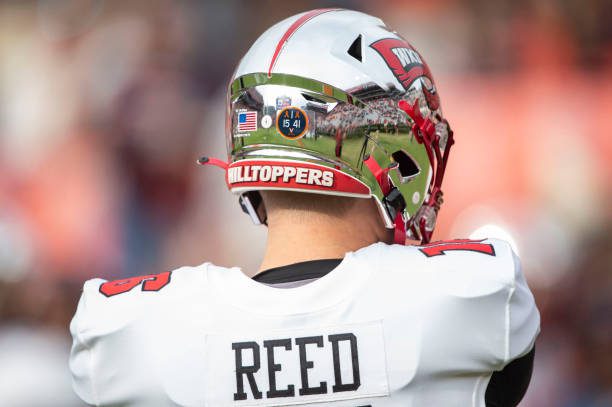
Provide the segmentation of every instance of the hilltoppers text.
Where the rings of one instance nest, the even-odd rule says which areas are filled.
[[[228,170],[228,184],[234,184],[252,182],[258,182],[281,183],[290,184],[295,183],[300,184],[321,186],[332,188],[334,183],[334,172],[315,168],[300,167],[283,165],[245,165],[243,166],[230,167]]]

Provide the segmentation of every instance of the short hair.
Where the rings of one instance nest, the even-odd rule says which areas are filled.
[[[342,196],[320,194],[289,191],[267,190],[260,191],[266,210],[269,215],[272,211],[279,210],[289,210],[315,212],[331,216],[340,216],[354,206],[357,198],[346,197]]]

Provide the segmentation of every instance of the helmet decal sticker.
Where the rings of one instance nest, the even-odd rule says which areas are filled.
[[[276,124],[277,131],[284,137],[293,140],[301,139],[305,134],[308,128],[308,116],[302,109],[291,106],[285,108],[277,113]]]
[[[296,166],[270,165],[246,165],[240,166],[230,167],[228,171],[228,181],[231,185],[247,182],[258,182],[283,183],[287,184],[292,183],[314,185],[332,188],[334,184],[334,172],[330,170],[321,170],[316,168],[312,168]]]
[[[260,125],[261,123],[262,128],[267,129],[271,127],[273,121],[271,116],[269,115],[264,115],[261,120]]]
[[[243,160],[230,164],[226,176],[226,181],[230,189],[235,192],[244,189],[255,187],[259,189],[297,189],[348,195],[355,196],[369,197],[371,192],[368,186],[356,178],[339,170],[334,168],[312,163],[293,161],[255,159],[253,160]]]
[[[242,132],[257,131],[257,111],[242,110],[237,112],[237,132]]]
[[[385,38],[370,44],[370,47],[379,53],[396,78],[401,83],[406,91],[418,77],[424,77],[424,81],[421,84],[426,97],[427,104],[431,110],[436,110],[439,106],[439,99],[430,70],[419,54],[409,43],[402,39],[390,38]]]
[[[292,106],[291,105],[291,98],[287,96],[280,96],[276,98],[276,110],[280,110],[286,107]]]

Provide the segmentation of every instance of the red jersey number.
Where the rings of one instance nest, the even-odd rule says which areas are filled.
[[[135,287],[141,285],[143,291],[159,291],[170,282],[171,271],[167,271],[161,273],[135,277],[112,281],[101,284],[99,288],[100,293],[108,297],[127,292],[131,290]]]
[[[482,243],[484,239],[482,240],[457,239],[457,240],[442,241],[430,243],[419,247],[419,250],[428,257],[432,257],[441,255],[445,255],[445,252],[450,251],[470,251],[495,256],[495,251],[492,244]]]

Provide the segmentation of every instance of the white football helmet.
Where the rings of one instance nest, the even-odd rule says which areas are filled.
[[[453,137],[447,122],[442,116],[438,93],[428,67],[419,53],[406,41],[377,18],[363,13],[341,9],[317,9],[288,18],[276,24],[260,36],[240,62],[229,85],[226,132],[229,163],[204,156],[199,163],[217,165],[225,169],[228,188],[239,196],[242,207],[258,223],[266,223],[266,216],[258,190],[287,190],[375,199],[385,226],[396,230],[396,241],[404,244],[406,237],[426,243],[430,240],[442,199],[441,185]]]

